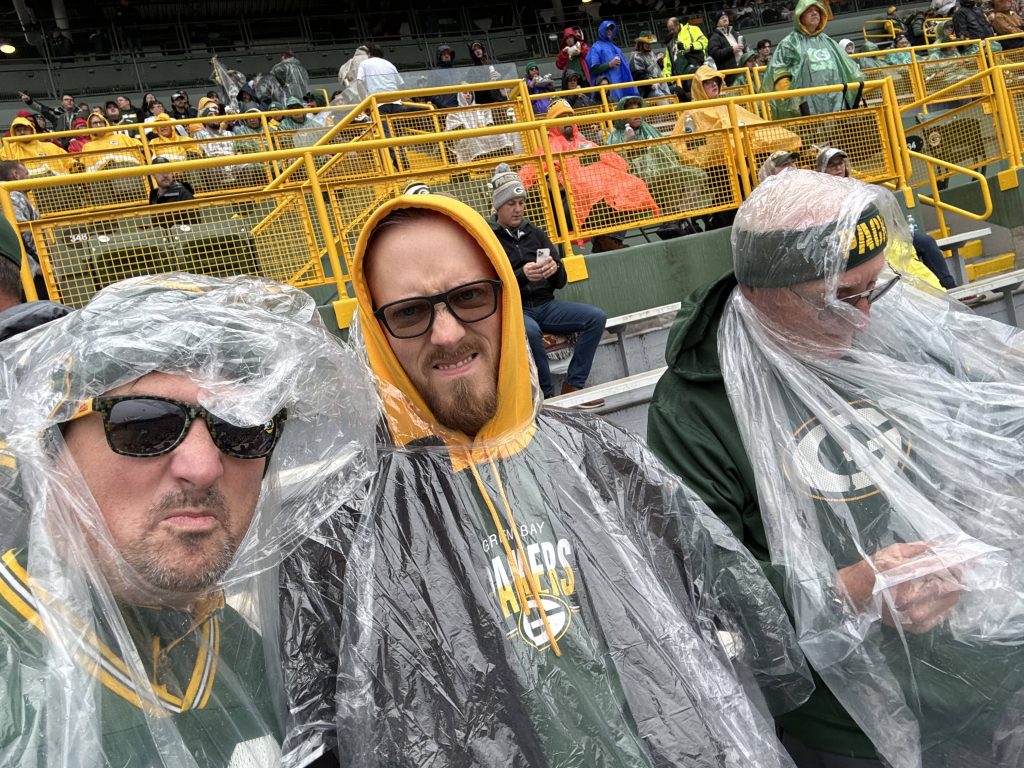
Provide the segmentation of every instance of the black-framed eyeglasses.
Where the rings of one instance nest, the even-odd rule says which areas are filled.
[[[429,332],[435,320],[437,304],[444,304],[453,317],[465,324],[479,322],[493,315],[497,309],[501,281],[484,279],[463,284],[434,295],[408,298],[386,304],[374,311],[374,317],[381,321],[390,335],[399,339],[415,338]]]
[[[852,306],[856,306],[862,299],[866,299],[869,305],[873,304],[893,288],[901,280],[901,276],[898,272],[894,277],[881,284],[862,292],[837,299]]]
[[[116,454],[133,457],[157,457],[173,451],[184,439],[195,418],[202,418],[205,422],[212,440],[220,451],[235,458],[253,459],[266,457],[272,452],[280,436],[287,413],[283,409],[265,424],[252,426],[238,426],[215,416],[201,406],[163,397],[146,395],[101,396],[84,402],[70,420],[74,420],[95,412],[102,416],[105,435],[109,447]]]

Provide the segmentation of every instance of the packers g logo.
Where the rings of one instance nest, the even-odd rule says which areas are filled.
[[[824,425],[815,417],[800,425],[794,433],[787,448],[783,465],[787,478],[799,487],[803,487],[812,499],[827,501],[857,501],[878,494],[879,490],[853,460],[829,435]],[[863,444],[877,457],[880,467],[891,472],[901,472],[911,449],[911,441],[903,435],[888,417],[870,404],[860,401],[849,404],[858,412],[854,421],[844,414],[833,414],[832,419],[836,426],[862,439]],[[858,434],[856,422],[862,420],[873,428],[871,436]]]
[[[518,633],[523,640],[538,650],[546,648],[551,642],[544,624],[544,620],[535,599],[531,597],[527,602],[529,606],[529,615],[525,612],[520,612],[517,628]],[[571,608],[560,599],[551,595],[540,594],[540,602],[546,616],[551,633],[556,641],[564,635],[571,622]]]

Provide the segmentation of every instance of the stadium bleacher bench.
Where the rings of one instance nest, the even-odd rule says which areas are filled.
[[[629,377],[630,371],[625,342],[625,335],[629,326],[638,322],[652,319],[670,313],[674,315],[680,308],[680,301],[669,304],[650,308],[610,318],[606,322],[605,330],[617,336],[618,350],[622,366],[625,376]],[[551,373],[564,374],[567,369],[571,355],[566,355],[550,362]]]
[[[627,405],[650,401],[655,386],[668,367],[664,366],[653,370],[614,380],[566,394],[546,399],[544,405],[565,409],[571,409],[602,398],[606,403],[592,412],[600,413],[618,409]]]
[[[965,260],[960,250],[966,243],[986,237],[991,234],[991,228],[984,228],[935,240],[941,250],[949,250],[952,256],[954,277],[959,285],[964,285],[968,281]]]
[[[963,285],[949,291],[948,295],[953,298],[958,299],[990,292],[1001,293],[1007,321],[1011,325],[1019,327],[1014,301],[1014,292],[1024,284],[1024,269],[1019,269],[1012,272],[996,275]]]

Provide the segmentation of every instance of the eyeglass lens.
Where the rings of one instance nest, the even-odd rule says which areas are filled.
[[[479,281],[456,287],[446,293],[431,297],[418,297],[390,304],[382,308],[383,319],[389,331],[398,338],[412,338],[426,333],[432,326],[435,314],[436,303],[443,302],[456,319],[464,323],[478,322],[493,314],[497,306],[497,286],[491,281]]]

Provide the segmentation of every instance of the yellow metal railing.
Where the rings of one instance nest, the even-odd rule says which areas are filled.
[[[993,208],[991,195],[986,177],[978,172],[948,163],[937,158],[912,151],[908,151],[912,160],[922,163],[926,167],[931,196],[918,193],[919,200],[933,207],[936,213],[940,238],[951,234],[945,219],[945,212],[953,213],[973,220],[982,221],[991,216]],[[942,174],[935,173],[935,165],[950,172],[965,174],[978,182],[984,208],[982,212],[974,212],[946,203],[940,199],[941,190],[940,181]]]

